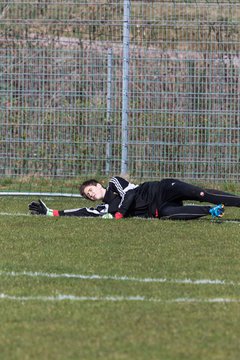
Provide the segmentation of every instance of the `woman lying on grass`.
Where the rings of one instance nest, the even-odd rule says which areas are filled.
[[[204,189],[181,181],[177,179],[164,179],[160,181],[156,181],[146,182],[139,185],[135,185],[129,182],[124,178],[116,176],[111,179],[106,189],[99,182],[94,179],[85,181],[80,187],[80,194],[87,199],[94,201],[102,201],[102,203],[93,208],[84,207],[84,208],[65,210],[53,210],[48,208],[41,200],[29,204],[29,209],[32,214],[55,216],[102,217],[112,217],[119,219],[126,217],[157,218],[177,220],[185,220],[196,219],[205,216],[210,215],[214,218],[222,217],[224,213],[224,206],[240,207],[240,197],[235,195],[213,189]],[[209,205],[184,205],[183,201],[194,201],[211,203],[217,205],[213,207]]]

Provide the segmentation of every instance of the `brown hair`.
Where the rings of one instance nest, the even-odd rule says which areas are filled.
[[[98,181],[94,179],[89,179],[91,180],[88,180],[82,183],[79,188],[80,194],[81,195],[85,198],[88,199],[84,192],[85,188],[88,186],[92,185],[96,186],[99,182]]]

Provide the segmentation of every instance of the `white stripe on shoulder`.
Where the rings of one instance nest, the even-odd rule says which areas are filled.
[[[134,189],[139,186],[134,184],[132,183],[131,183],[124,179],[128,184],[124,189],[120,182],[120,181],[115,177],[111,179],[111,181],[116,187],[120,193],[122,193],[123,196],[125,192],[126,193],[129,189],[130,190]]]
[[[115,177],[114,177],[109,181],[111,182],[115,185],[117,189],[121,196],[124,196],[124,190],[121,184],[117,178]]]

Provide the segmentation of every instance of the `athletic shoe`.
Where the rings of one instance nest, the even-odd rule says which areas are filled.
[[[210,209],[209,212],[212,216],[212,218],[216,218],[216,217],[218,218],[223,216],[224,214],[224,206],[225,205],[221,204],[219,205],[218,205]]]

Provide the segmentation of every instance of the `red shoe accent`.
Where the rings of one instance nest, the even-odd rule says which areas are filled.
[[[159,213],[157,208],[155,211],[155,217],[158,218],[159,217]]]
[[[114,215],[115,219],[118,219],[116,220],[123,218],[123,215],[119,212],[115,213],[115,217]]]
[[[57,210],[53,210],[53,216],[59,216],[59,211]]]

